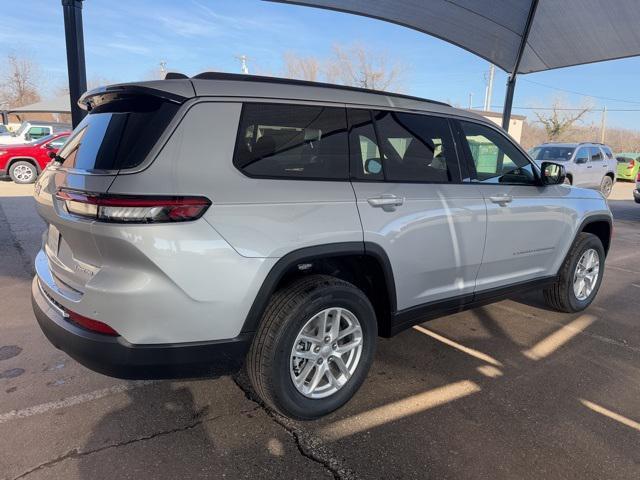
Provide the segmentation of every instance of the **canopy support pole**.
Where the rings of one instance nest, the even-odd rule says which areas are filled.
[[[4,110],[3,110],[1,111],[0,112],[0,123],[6,125],[8,124],[8,111]]]
[[[517,75],[513,74],[508,77],[506,93],[504,105],[503,109],[502,126],[503,129],[508,132],[511,117],[513,101],[516,83]]]
[[[504,130],[508,131],[511,115],[514,94],[515,90],[516,80],[519,68],[527,43],[529,35],[535,16],[538,4],[538,0],[532,0],[524,30],[522,36],[514,67],[508,78],[507,87],[503,112],[502,126]]]
[[[87,89],[82,16],[82,0],[61,0],[64,14],[64,20],[69,86],[71,108],[72,124],[74,129],[80,122],[87,112],[78,106],[78,101],[80,97]]]

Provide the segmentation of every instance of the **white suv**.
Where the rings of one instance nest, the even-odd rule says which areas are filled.
[[[128,379],[226,373],[245,365],[255,389],[269,406],[300,420],[316,418],[342,406],[362,384],[373,359],[377,335],[387,337],[429,319],[501,299],[517,291],[543,287],[550,306],[569,313],[582,310],[592,302],[600,285],[611,234],[611,213],[599,192],[564,186],[564,168],[554,163],[535,164],[507,134],[480,116],[439,103],[405,96],[297,81],[211,73],[196,77],[111,86],[86,93],[80,101],[90,111],[35,185],[37,209],[49,225],[37,261],[32,291],[35,316],[51,342],[93,370]]]
[[[616,181],[617,175],[617,161],[613,154],[612,149],[607,145],[595,143],[547,143],[533,148],[530,153],[535,162],[539,164],[544,161],[551,161],[560,163],[565,167],[566,173],[565,183],[581,187],[597,189],[602,193],[604,197],[608,198]]]

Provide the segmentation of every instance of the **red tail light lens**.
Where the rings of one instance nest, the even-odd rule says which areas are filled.
[[[635,159],[634,161],[633,159],[629,161],[627,168],[631,169],[634,168],[635,164]]]
[[[64,202],[67,213],[104,222],[123,223],[161,223],[191,221],[200,218],[211,204],[210,200],[204,197],[169,196],[140,196],[140,197],[90,193],[61,189],[56,194],[57,199]]]
[[[113,328],[102,322],[88,318],[71,311],[67,311],[68,316],[70,321],[86,329],[96,333],[113,336],[120,336]]]

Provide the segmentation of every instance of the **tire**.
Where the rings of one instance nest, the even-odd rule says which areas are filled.
[[[572,184],[571,179],[569,177],[565,177],[564,182],[563,181],[564,185],[566,185],[571,186]]]
[[[605,175],[602,180],[601,183],[600,187],[600,191],[604,197],[604,198],[608,198],[612,190],[613,185],[613,181],[611,177],[607,175]]]
[[[35,166],[29,162],[25,161],[17,161],[11,165],[9,171],[9,175],[12,181],[18,184],[28,184],[33,183],[36,181],[38,174],[37,170]]]
[[[579,233],[561,267],[559,272],[558,279],[553,285],[543,291],[546,303],[552,308],[559,311],[570,313],[582,311],[588,307],[593,301],[600,287],[604,271],[605,255],[604,249],[602,243],[598,237],[591,233]],[[574,289],[574,282],[579,261],[581,260],[583,255],[590,250],[594,250],[597,254],[599,267],[595,280],[595,284],[589,294],[584,298],[579,298]]]
[[[255,391],[267,406],[289,417],[302,420],[316,419],[341,407],[354,395],[365,379],[374,357],[377,337],[377,324],[375,312],[367,296],[352,284],[330,276],[312,275],[295,281],[274,294],[267,306],[247,357],[246,367],[249,378]],[[299,373],[299,378],[303,376],[307,363],[319,365],[317,361],[293,359],[294,349],[310,355],[317,344],[311,343],[307,352],[298,340],[304,328],[315,319],[322,318],[329,324],[326,316],[322,317],[317,314],[335,308],[343,309],[341,315],[350,314],[349,318],[355,317],[361,329],[361,346],[354,370],[349,378],[340,374],[344,384],[336,391],[321,398],[311,398],[296,387],[293,377],[300,362],[304,365]],[[328,349],[334,347],[333,338],[330,345],[323,345],[321,355],[330,355],[324,364],[326,368],[336,369],[335,357]],[[342,318],[337,325],[356,325],[345,317],[339,315],[331,318]],[[317,390],[322,390],[321,384],[329,384],[329,376],[323,377]],[[313,379],[317,367],[313,367],[307,374]],[[343,341],[349,343],[355,338],[347,335]],[[351,353],[345,353],[348,360],[340,365],[348,365]],[[318,327],[318,338],[323,337]],[[323,388],[334,388],[330,385]]]

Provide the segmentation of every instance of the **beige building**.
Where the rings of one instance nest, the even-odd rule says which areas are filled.
[[[510,123],[508,131],[511,136],[520,143],[522,134],[523,124],[526,117],[521,115],[511,115]],[[490,120],[496,124],[500,126],[502,125],[502,113],[498,112],[475,110],[469,110],[484,117]]]

